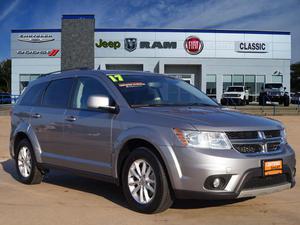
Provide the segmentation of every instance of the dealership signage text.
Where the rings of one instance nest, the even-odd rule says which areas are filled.
[[[23,42],[38,43],[48,42],[53,41],[55,40],[51,34],[22,34],[16,39]]]
[[[236,52],[253,53],[267,53],[269,51],[269,47],[268,43],[260,42],[235,42],[235,50]]]
[[[139,44],[139,48],[142,49],[176,49],[177,47],[177,42],[175,41],[162,41],[164,42],[158,41],[140,41]],[[117,41],[107,41],[102,39],[98,39],[100,40],[94,45],[98,48],[110,48],[117,49],[121,47],[121,42]],[[126,50],[130,52],[135,50],[137,46],[137,42],[136,38],[126,38],[124,41],[124,46]]]

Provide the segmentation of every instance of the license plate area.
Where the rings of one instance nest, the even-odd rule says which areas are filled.
[[[278,174],[282,174],[283,172],[283,163],[281,159],[277,160],[266,160],[262,161],[263,172],[263,176],[270,176]]]

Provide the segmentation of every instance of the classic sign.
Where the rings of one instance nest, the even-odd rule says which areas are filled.
[[[194,36],[190,36],[186,38],[184,42],[184,47],[187,53],[191,54],[192,55],[196,55],[200,53],[203,49],[204,46],[203,41],[201,41],[198,37]]]
[[[268,43],[260,42],[235,42],[235,50],[236,52],[253,53],[267,53],[269,48]]]

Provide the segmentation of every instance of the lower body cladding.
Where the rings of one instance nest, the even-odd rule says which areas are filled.
[[[168,163],[168,167],[171,183],[177,198],[182,199],[231,199],[249,197],[275,192],[291,188],[295,185],[296,163],[294,151],[287,145],[282,145],[280,153],[258,154],[252,156],[237,152],[236,150],[202,150],[194,148],[170,147],[164,147],[166,151],[172,152],[172,159],[167,159],[173,161],[173,164]],[[263,161],[282,161],[282,168],[278,174],[272,175],[268,175],[264,174]]]

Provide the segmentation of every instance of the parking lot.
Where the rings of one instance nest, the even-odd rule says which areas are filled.
[[[44,182],[40,185],[28,186],[20,183],[15,179],[16,175],[13,161],[9,159],[8,146],[9,132],[10,128],[8,115],[0,114],[0,224],[10,224],[34,225],[49,224],[101,224],[105,225],[114,224],[195,224],[236,224],[240,225],[255,224],[278,224],[282,225],[289,224],[299,224],[300,218],[299,210],[300,206],[300,189],[297,183],[294,189],[246,200],[232,201],[203,201],[177,200],[171,209],[163,213],[154,215],[145,215],[134,212],[128,209],[121,192],[116,186],[62,172],[54,171],[47,175]],[[282,121],[287,129],[289,142],[296,151],[298,163],[300,159],[300,116],[280,116],[272,118]],[[296,179],[299,180],[299,172]]]

